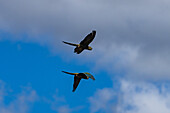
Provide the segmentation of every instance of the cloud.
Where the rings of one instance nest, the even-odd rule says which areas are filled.
[[[65,97],[61,96],[59,96],[58,91],[58,90],[55,91],[57,92],[53,95],[51,101],[49,97],[48,98],[45,96],[38,96],[37,92],[30,87],[22,87],[22,89],[20,93],[15,93],[6,83],[1,80],[0,81],[0,113],[27,113],[31,112],[31,108],[32,108],[35,102],[45,103],[43,104],[48,105],[51,107],[51,110],[55,111],[58,113],[71,113],[77,111],[78,111],[84,108],[83,106],[79,106],[81,105],[71,108],[70,106],[65,99]]]
[[[90,105],[90,109],[92,113],[97,112],[104,112],[111,113],[109,112],[120,113],[169,113],[170,111],[170,95],[169,84],[162,84],[158,85],[146,82],[134,82],[127,80],[121,80],[120,84],[121,84],[120,88],[118,91],[113,88],[104,88],[96,91],[96,92],[93,96],[89,98]]]
[[[109,88],[103,88],[105,89],[100,89],[95,92],[94,96],[89,98],[90,104],[91,102],[90,110],[92,113],[97,112],[101,110],[105,112],[107,111],[107,112],[111,111],[109,110],[112,109],[113,106],[110,106],[110,104],[113,100],[114,101],[115,94],[113,89]]]
[[[49,98],[43,98],[44,102],[50,104],[52,110],[56,111],[58,113],[70,113],[81,110],[82,108],[83,110],[83,106],[79,106],[81,105],[71,108],[70,106],[67,102],[64,96],[59,96],[58,91],[58,89],[56,89],[56,91],[54,95],[51,97],[54,97],[50,100]]]
[[[71,109],[67,106],[61,106],[57,109],[58,113],[70,113],[71,111]]]
[[[86,56],[87,60],[92,59],[96,69],[108,71],[112,78],[112,73],[119,72],[129,79],[130,78],[133,82],[129,81],[121,81],[120,93],[118,96],[118,104],[116,105],[114,101],[116,95],[113,89],[108,88],[99,90],[94,94],[96,96],[89,99],[94,108],[91,106],[91,112],[96,112],[102,110],[107,112],[107,110],[131,113],[139,113],[143,112],[148,113],[160,111],[160,110],[165,113],[169,111],[169,89],[161,84],[161,88],[159,88],[153,84],[146,81],[161,81],[170,80],[170,54],[169,50],[170,46],[169,41],[170,43],[170,17],[169,13],[170,9],[170,0],[144,0],[140,1],[132,0],[107,0],[103,2],[102,0],[94,0],[92,1],[88,0],[84,1],[76,0],[69,1],[65,0],[31,0],[27,1],[19,0],[0,0],[0,28],[1,34],[11,33],[12,36],[2,37],[5,35],[1,35],[0,40],[19,40],[27,42],[35,42],[42,45],[46,45],[51,49],[56,50],[70,50],[61,45],[61,41],[64,40],[77,43],[93,29],[97,30],[97,34],[96,39],[92,43],[93,51],[90,56],[86,51],[87,54],[81,54]],[[55,107],[56,111],[62,111],[71,112],[69,106],[63,102],[64,104],[59,107]],[[144,80],[142,84],[134,82],[137,79],[137,81]],[[15,101],[20,101],[19,96]],[[100,102],[106,103],[104,105],[98,103]],[[80,61],[83,59],[79,59],[80,63],[86,60]],[[0,95],[4,94],[2,89]],[[120,107],[110,107],[112,106],[119,106]],[[1,100],[4,96],[0,96]],[[25,97],[29,97],[26,94]],[[26,99],[25,101],[30,101]]]
[[[71,109],[67,103],[64,97],[63,96],[59,96],[58,94],[58,90],[56,90],[56,92],[53,96],[53,100],[49,101],[51,105],[51,107],[53,110],[58,112],[59,113],[71,113],[72,110]]]
[[[25,87],[22,91],[22,92],[16,95],[10,94],[11,90],[8,89],[8,88],[3,81],[0,81],[0,113],[28,113],[30,111],[31,107],[36,100],[37,100],[38,96],[35,90],[34,90],[29,87]],[[10,99],[12,95],[12,97],[15,97],[11,99]]]
[[[111,73],[119,72],[119,74],[123,74],[122,73],[127,77],[133,79],[147,80],[156,81],[160,81],[169,80],[170,78],[169,74],[170,74],[169,64],[170,64],[169,54],[167,53],[166,52],[168,52],[168,48],[167,51],[163,53],[158,54],[154,54],[154,52],[149,53],[143,53],[142,47],[139,47],[127,45],[121,45],[117,46],[113,45],[108,49],[107,48],[107,53],[105,53],[105,50],[98,48],[101,54],[104,53],[106,54],[101,55],[99,54],[100,57],[96,58],[96,68],[99,70],[105,70]],[[152,53],[152,55],[150,55],[151,53]]]
[[[144,0],[140,1],[132,0],[113,0],[115,1],[107,0],[104,2],[100,0],[89,1],[89,0],[84,1],[74,0],[70,1],[64,0],[36,0],[36,2],[32,0],[27,1],[19,0],[0,0],[0,31],[10,33],[16,35],[11,37],[5,37],[1,36],[0,40],[8,39],[9,40],[20,40],[28,42],[35,42],[39,44],[48,46],[49,48],[57,53],[60,50],[69,50],[60,42],[63,40],[69,41],[77,43],[93,29],[97,30],[97,35],[95,41],[92,43],[94,55],[89,57],[94,58],[98,69],[103,69],[102,65],[106,66],[110,64],[110,68],[109,72],[124,70],[126,74],[125,75],[132,78],[152,80],[158,81],[161,80],[169,80],[170,68],[170,55],[169,48],[170,34],[168,30],[170,29],[170,18],[169,14],[170,6],[169,8],[170,1],[166,0]]]
[[[124,94],[123,99],[124,101],[121,103],[120,104],[122,105],[120,109],[120,112],[123,113],[145,113],[161,113],[159,112],[165,113],[169,113],[170,111],[170,92],[169,88],[167,88],[163,85],[159,88],[152,84],[148,83],[130,83],[126,81],[122,81],[122,85],[121,90],[122,90]],[[168,85],[169,87],[169,84]]]

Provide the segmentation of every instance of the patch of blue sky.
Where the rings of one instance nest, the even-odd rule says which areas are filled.
[[[11,95],[16,94],[20,92],[23,86],[28,86],[33,88],[37,93],[40,98],[39,102],[36,102],[31,111],[31,113],[35,113],[45,111],[49,113],[53,113],[54,112],[50,107],[49,103],[46,103],[41,97],[48,99],[46,100],[55,101],[53,97],[58,89],[57,94],[59,98],[64,97],[66,102],[64,103],[71,108],[75,108],[81,106],[82,106],[82,110],[76,111],[79,112],[81,111],[85,113],[89,111],[89,106],[88,97],[92,96],[96,90],[101,88],[108,87],[112,87],[112,81],[106,72],[103,72],[96,74],[92,72],[88,64],[86,65],[79,63],[79,61],[75,59],[65,61],[62,55],[51,55],[50,51],[47,48],[34,43],[13,42],[9,41],[0,41],[0,54],[1,52],[0,59],[0,79],[4,81],[13,91]],[[89,72],[94,75],[96,79],[95,81],[89,80],[82,80],[77,88],[76,92],[72,93],[73,80],[73,76],[65,74],[61,72],[62,70],[74,72]],[[6,102],[12,100],[10,98],[6,98]],[[58,106],[62,105],[60,101]]]

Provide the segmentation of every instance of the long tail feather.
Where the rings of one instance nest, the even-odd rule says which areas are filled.
[[[75,44],[63,41],[63,43],[74,46],[78,46],[78,44]]]
[[[61,71],[67,74],[74,75],[79,74],[77,73],[72,73],[64,71]]]

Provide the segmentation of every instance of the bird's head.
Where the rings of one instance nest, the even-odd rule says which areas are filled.
[[[88,50],[92,50],[92,47],[88,46]]]
[[[96,79],[92,76],[94,75],[89,74],[91,73],[85,72],[84,73],[87,77],[92,79],[94,80]]]

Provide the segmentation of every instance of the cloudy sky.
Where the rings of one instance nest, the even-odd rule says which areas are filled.
[[[78,0],[0,0],[0,90],[0,113],[61,113],[85,113],[89,112],[94,113],[165,113],[170,113],[170,33],[170,1],[168,0],[88,0],[82,1]],[[93,51],[84,51],[78,55],[73,53],[74,48],[62,43],[63,40],[78,43],[93,30],[97,31],[96,37],[91,44]],[[63,70],[73,72],[89,72],[96,77],[96,81],[88,80],[82,80],[75,93],[72,92],[73,77],[67,75],[61,72]]]

